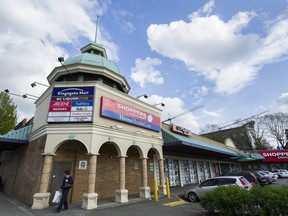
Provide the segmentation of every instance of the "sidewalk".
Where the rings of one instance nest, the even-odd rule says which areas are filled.
[[[98,208],[94,210],[85,210],[81,208],[81,204],[73,203],[69,205],[69,209],[67,211],[63,211],[59,214],[55,214],[54,211],[57,206],[55,205],[49,206],[48,208],[40,210],[31,209],[30,207],[15,199],[14,198],[0,192],[0,216],[50,216],[54,215],[69,216],[80,216],[97,215],[105,212],[105,215],[110,215],[113,213],[121,211],[130,204],[129,208],[138,213],[140,213],[138,208],[141,208],[143,212],[142,211],[141,215],[150,215],[144,212],[148,209],[154,208],[154,209],[158,208],[161,216],[162,208],[168,208],[163,206],[168,203],[179,202],[179,197],[181,198],[184,191],[186,187],[179,187],[177,188],[171,188],[171,198],[169,199],[166,197],[160,197],[158,202],[151,200],[147,200],[137,197],[129,196],[129,203],[121,204],[117,203],[113,200],[98,200]],[[203,211],[198,204],[194,204],[193,209],[190,213],[191,216],[196,216],[203,215]]]

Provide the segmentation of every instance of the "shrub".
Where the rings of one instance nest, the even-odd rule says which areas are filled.
[[[202,197],[200,204],[204,209],[208,215],[212,215],[217,213],[217,215],[230,216],[239,216],[243,215],[256,216],[288,216],[288,187],[282,187],[264,186],[266,187],[257,186],[249,191],[244,189],[237,186],[221,186],[210,192],[205,193]]]

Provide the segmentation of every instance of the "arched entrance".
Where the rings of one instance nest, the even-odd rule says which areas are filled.
[[[128,149],[127,153],[126,164],[126,187],[129,193],[129,197],[132,196],[138,196],[139,198],[139,192],[141,186],[142,188],[143,177],[142,172],[143,174],[143,168],[142,163],[140,159],[140,152],[139,154],[140,149],[134,146],[132,146]]]
[[[119,182],[119,162],[117,146],[116,144],[111,142],[106,142],[108,143],[105,143],[100,147],[99,154],[97,157],[96,181],[96,185],[95,190],[96,191],[98,195],[98,199],[102,199],[113,198],[115,197],[115,192],[118,188]]]
[[[63,170],[70,170],[71,175],[74,180],[74,186],[69,194],[68,201],[71,202],[82,202],[83,194],[87,191],[88,171],[87,166],[83,166],[84,162],[87,165],[89,158],[85,145],[79,141],[75,140],[70,140],[62,142],[58,148],[55,153],[56,154],[53,159],[52,175],[51,177],[50,188],[49,192],[53,195],[55,192],[55,190],[59,190],[63,179]],[[50,201],[54,197],[50,196]]]

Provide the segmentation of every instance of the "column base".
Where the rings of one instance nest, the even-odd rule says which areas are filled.
[[[98,194],[96,193],[84,193],[83,195],[83,199],[81,207],[83,209],[89,210],[98,208],[97,203]]]
[[[33,195],[33,204],[31,208],[32,209],[44,209],[48,207],[49,207],[49,200],[51,195],[48,191],[47,193],[37,193]]]
[[[158,187],[159,195],[163,196],[167,195],[166,185],[159,185]]]
[[[128,190],[124,189],[125,190],[117,190],[115,191],[116,195],[115,202],[121,203],[125,203],[128,202]]]
[[[150,191],[150,187],[140,187],[140,198],[144,198],[147,199],[151,198]]]

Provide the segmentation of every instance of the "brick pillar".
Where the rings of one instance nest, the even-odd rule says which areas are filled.
[[[49,207],[49,200],[51,195],[49,191],[48,193],[48,187],[50,179],[52,166],[53,156],[54,155],[44,155],[44,162],[40,179],[39,193],[34,194],[33,197],[33,204],[31,208],[34,209],[43,209]]]
[[[81,208],[89,210],[97,208],[97,201],[98,195],[99,194],[95,193],[96,173],[97,165],[97,155],[95,154],[90,154],[88,166],[88,193],[84,193],[83,195],[83,199],[82,203]]]
[[[158,162],[159,162],[159,166],[160,180],[159,190],[159,194],[164,195],[166,195],[167,194],[165,182],[164,169],[164,159],[159,159]]]
[[[125,189],[125,157],[121,156],[119,159],[119,168],[120,166],[119,173],[119,190],[116,190],[116,196],[115,200],[116,202],[123,203],[128,202],[128,190]]]
[[[142,187],[140,187],[140,197],[142,198],[146,198],[146,199],[150,198],[150,187],[148,187],[147,169],[147,158],[142,158]]]

